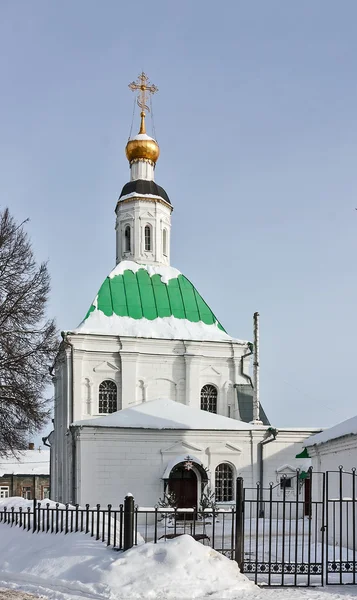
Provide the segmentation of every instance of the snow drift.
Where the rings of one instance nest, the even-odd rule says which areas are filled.
[[[88,598],[99,600],[149,599],[200,598],[207,596],[213,599],[237,598],[242,590],[256,590],[255,585],[240,573],[236,564],[210,548],[195,541],[189,536],[185,535],[166,542],[150,543],[119,553],[88,536],[80,533],[67,535],[40,533],[34,534],[0,523],[0,587],[15,587],[38,595],[42,594],[53,600],[73,600]]]

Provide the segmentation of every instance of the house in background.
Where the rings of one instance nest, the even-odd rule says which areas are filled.
[[[15,496],[27,499],[41,499],[49,498],[50,490],[50,477],[49,473],[50,461],[50,450],[34,449],[34,444],[29,444],[29,449],[24,451],[19,451],[18,455],[5,458],[0,458],[0,500]]]

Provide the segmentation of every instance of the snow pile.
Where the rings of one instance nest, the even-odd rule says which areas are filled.
[[[312,436],[304,441],[303,445],[306,447],[320,444],[349,435],[357,435],[357,416],[355,416],[315,435]]]
[[[6,474],[38,475],[48,475],[49,473],[50,454],[49,450],[25,450],[27,451],[18,452],[16,456],[2,457],[0,460],[0,478]]]
[[[109,415],[75,422],[74,425],[82,426],[144,428],[153,429],[182,429],[215,430],[266,430],[266,426],[259,426],[244,422],[191,407],[169,399],[156,399],[114,412]]]
[[[34,534],[0,523],[0,534],[2,542],[0,548],[0,586],[20,588],[27,592],[46,595],[49,599],[61,600],[85,598],[120,600],[135,598],[171,599],[176,598],[239,598],[242,591],[253,592],[258,589],[245,576],[240,573],[236,564],[207,546],[202,545],[186,535],[166,542],[150,543],[134,548],[126,552],[116,552],[85,534],[58,535],[42,533]]]
[[[241,590],[251,590],[256,587],[239,571],[237,564],[209,547],[200,544],[187,534],[166,542],[157,544],[149,543],[137,548],[133,548],[122,555],[112,566],[108,580],[112,589],[117,581],[121,581],[120,592],[122,598],[200,598],[214,594],[218,598],[234,598]]]

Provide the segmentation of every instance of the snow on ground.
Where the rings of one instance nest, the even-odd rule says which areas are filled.
[[[210,548],[194,541],[191,537],[186,535],[167,542],[145,544],[125,552],[117,552],[87,535],[79,533],[66,535],[62,534],[32,533],[0,523],[0,588],[17,590],[54,600],[115,600],[146,599],[169,600],[178,599],[245,600],[270,600],[274,596],[274,600],[351,600],[356,598],[357,587],[352,586],[317,589],[260,589],[239,572],[236,564]],[[21,594],[17,596],[3,596],[8,599],[27,600],[27,596]]]
[[[86,598],[105,600],[140,598],[234,598],[242,591],[251,591],[257,589],[244,575],[240,574],[236,564],[210,548],[196,542],[189,536],[183,536],[167,542],[143,544],[124,553],[114,551],[85,534],[34,534],[8,525],[0,524],[0,587],[18,587],[24,591],[58,600]]]

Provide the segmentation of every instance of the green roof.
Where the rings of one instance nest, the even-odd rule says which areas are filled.
[[[303,452],[298,453],[295,458],[310,458],[308,451],[309,450],[305,447],[302,451]]]
[[[119,274],[115,274],[116,269],[106,278],[100,288],[97,296],[86,315],[85,320],[96,309],[108,317],[115,315],[119,317],[129,317],[133,319],[140,319],[144,318],[150,320],[172,316],[178,319],[186,319],[193,323],[202,322],[207,325],[216,324],[221,331],[225,331],[207,304],[190,281],[181,274],[169,279],[167,283],[163,282],[161,273],[150,274],[146,266],[139,267],[133,263],[136,268],[132,270],[128,268]],[[163,273],[171,269],[162,267]]]

